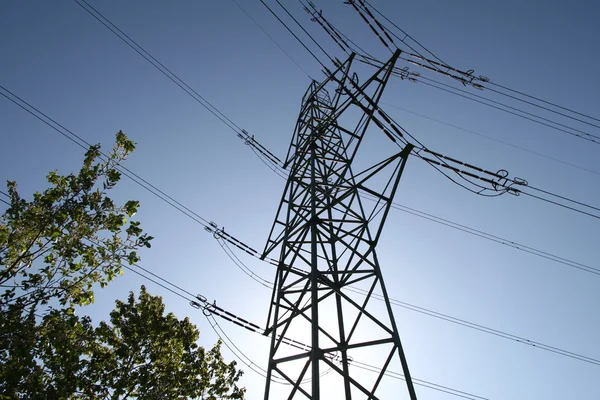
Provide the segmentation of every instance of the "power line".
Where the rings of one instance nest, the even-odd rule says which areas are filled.
[[[236,0],[230,0],[258,27],[286,56],[310,79],[313,80],[313,79],[303,67],[283,48],[264,28],[244,9],[239,4]]]
[[[326,67],[323,63],[306,45],[281,19],[264,1],[265,0],[260,0],[260,1],[271,13],[292,35],[319,64],[324,68],[326,68]]]
[[[578,129],[574,128],[535,114],[527,112],[511,106],[464,90],[426,77],[420,76],[420,78],[412,77],[408,80],[412,82],[420,83],[434,88],[475,102],[536,123],[578,138],[586,140],[596,144],[600,144],[600,137]],[[366,59],[365,63],[374,66],[378,66],[374,61]],[[400,75],[400,79],[404,79],[404,75]]]
[[[551,109],[517,97],[491,88],[488,86],[486,86],[485,89],[490,91],[504,96],[524,103],[556,114],[560,115],[566,118],[574,120],[579,122],[596,128],[600,128],[600,126],[569,115],[564,113],[559,112]]]
[[[5,95],[5,97],[6,97],[6,96]],[[9,98],[9,100],[10,100],[10,99]],[[12,101],[12,100],[11,99],[11,101]]]
[[[193,99],[222,122],[235,133],[240,139],[244,140],[246,144],[250,144],[253,151],[259,158],[268,157],[270,156],[264,153],[264,147],[254,139],[254,135],[250,136],[246,130],[241,128],[205,98],[150,53],[95,8],[84,0],[74,0],[76,3],[116,36],[124,43],[131,48],[160,72],[185,92]]]
[[[84,149],[87,149],[91,144],[82,138],[54,120],[15,94],[4,87],[0,86],[0,88],[15,98],[10,97],[4,93],[0,92],[0,94],[54,130]],[[117,168],[121,173],[165,202],[205,227],[211,226],[209,221],[205,219],[141,177],[126,167],[121,166]],[[106,158],[109,157],[101,151],[101,155]]]
[[[252,361],[225,333],[213,316],[216,315],[250,331],[262,335],[262,331],[258,325],[252,323],[247,320],[221,308],[214,303],[212,305],[203,295],[194,295],[189,291],[163,277],[143,267],[136,263],[131,266],[123,265],[123,267],[187,301],[195,308],[201,309],[208,320],[211,316],[216,325],[210,324],[217,334],[224,342],[228,342],[227,346],[237,358],[254,371],[263,377],[266,377],[265,370]],[[423,380],[415,379],[415,383],[424,387],[456,396],[471,399],[486,399],[483,397],[479,396],[447,387]],[[289,338],[284,338],[283,342],[286,344],[308,346]],[[133,267],[137,268],[152,276],[152,278],[132,268]],[[402,375],[394,372],[389,372],[386,376]],[[215,326],[221,331],[222,335],[217,332]],[[352,363],[364,364],[354,360],[353,359]],[[286,383],[275,380],[276,383]],[[177,290],[167,287],[169,285]]]
[[[442,90],[444,89],[435,85],[440,85],[452,90],[444,90],[455,95],[472,100],[490,107],[498,109],[520,117],[557,130],[582,139],[590,141],[597,144],[600,144],[600,136],[595,135],[543,117],[534,114],[482,96],[474,94],[459,88],[425,77],[422,77],[416,81],[425,80],[431,83],[424,82],[420,82]],[[488,102],[513,110],[513,112],[497,107],[485,102]],[[463,96],[456,92],[464,93],[472,97]],[[525,117],[525,115],[536,118],[542,121],[540,121],[530,118]],[[476,99],[486,100],[484,101],[477,101]],[[567,129],[574,131],[572,132],[565,129]]]
[[[600,139],[600,137],[570,126],[549,119],[482,96],[477,95],[423,76],[422,79],[441,85],[477,98],[482,99],[515,111],[509,113],[523,117],[522,113],[550,123],[555,125],[550,125],[530,118],[526,118],[577,137],[599,143],[595,139]],[[484,77],[474,77],[472,69],[466,72],[458,70],[444,63],[439,63],[428,59],[411,47],[417,54],[408,54],[432,65],[430,66],[405,58],[400,57],[408,62],[424,68],[456,79],[465,85],[469,85],[481,90],[488,88],[481,84],[472,82],[476,79],[486,83],[490,80]],[[588,125],[599,128],[600,126],[594,124],[566,114],[517,97],[494,89],[489,90],[515,100],[520,101],[539,108]],[[382,38],[372,25],[360,11],[361,8],[369,14],[381,31],[387,34],[387,30],[370,12],[365,3],[361,0],[350,2],[355,9],[378,37],[382,42]],[[480,103],[505,111],[505,110],[480,101]],[[463,76],[459,76],[449,73],[450,69],[451,70]],[[558,128],[556,126],[572,130],[573,132]],[[460,96],[473,100],[472,97]],[[446,71],[439,69],[439,67],[446,69]],[[415,82],[419,80],[411,79]],[[573,133],[579,132],[581,135]],[[461,95],[448,91],[454,94]]]
[[[204,218],[174,198],[131,170],[123,166],[116,168],[124,175],[143,188],[200,225],[208,232],[219,237],[256,258],[261,258],[261,254],[253,248],[242,242],[230,234],[226,232],[224,228],[218,228],[217,224]],[[0,94],[54,130],[84,149],[90,148],[91,144],[80,136],[71,131],[18,96],[4,87],[0,86],[0,88],[8,93],[11,97],[1,91]],[[277,260],[267,257],[266,261],[272,264],[277,264]],[[270,157],[268,162],[276,163],[277,157]],[[100,151],[102,156],[108,159],[108,155]]]
[[[214,304],[210,304],[202,295],[193,295],[188,291],[160,276],[137,264],[133,265],[156,278],[157,279],[150,278],[132,268],[125,266],[128,270],[132,271],[150,281],[186,300],[195,303],[194,308],[201,308],[208,320],[209,315],[216,315],[248,330],[262,335],[261,329],[256,325]],[[263,375],[266,371],[255,363],[237,346],[233,342],[225,333],[216,320],[212,317],[214,322],[223,335],[217,333],[225,343],[223,336],[227,338],[232,347],[227,346],[237,358],[249,367],[256,366],[256,368],[250,368],[264,378],[267,374]],[[471,399],[486,399],[483,397],[479,396],[447,387],[423,380],[415,379],[415,383],[424,387],[460,397]],[[159,280],[174,287],[191,297],[188,297],[169,288],[157,281]],[[306,345],[288,338],[282,342],[289,344],[297,344]],[[400,375],[391,371],[387,376]],[[353,360],[352,363],[360,363]],[[464,396],[466,393],[469,397]],[[233,350],[234,347],[237,351]]]
[[[404,134],[408,136],[422,147],[413,149],[413,154],[427,162],[454,183],[476,194],[484,196],[497,196],[507,192],[516,195],[523,193],[531,197],[595,218],[600,219],[600,215],[598,215],[567,204],[571,203],[600,212],[600,208],[583,203],[552,192],[542,190],[528,185],[526,181],[514,178],[510,180],[507,175],[486,171],[480,168],[429,150],[423,144],[410,134],[385,113],[384,113],[378,105],[377,110],[393,130],[386,129],[383,123],[373,115],[369,118],[400,147],[399,141],[405,145],[409,142],[403,138]],[[505,109],[475,99],[481,98],[530,115],[534,115],[483,97],[471,94],[463,90],[455,88],[428,78],[423,79],[470,94],[467,96],[421,81],[423,83],[481,103],[553,128],[578,137],[600,144],[593,139],[596,136],[573,128],[568,128],[583,133],[581,135]],[[565,203],[526,192],[525,187],[565,201]],[[469,187],[450,176],[444,169],[452,171],[467,183],[476,188]],[[472,171],[482,172],[491,175],[492,179],[483,177],[478,174],[460,168],[466,167]],[[436,160],[421,155],[420,151],[425,151],[435,156]],[[561,126],[568,126],[537,116],[535,117]],[[480,182],[491,185],[495,193],[489,194],[490,188],[483,186]],[[356,7],[355,0],[348,1],[359,13],[361,11]],[[460,167],[450,165],[448,161],[460,165]],[[517,185],[524,187],[518,189],[510,186]],[[415,82],[420,82],[416,78],[409,78]],[[349,80],[352,85],[357,86],[355,82]],[[378,26],[383,30],[383,26],[377,22]],[[365,16],[361,13],[362,18],[366,20]],[[370,14],[374,20],[374,15]]]
[[[493,190],[502,194],[507,192],[516,195],[524,194],[542,201],[595,218],[600,220],[600,215],[595,213],[583,210],[570,205],[529,193],[527,189],[534,190],[570,203],[579,205],[590,210],[600,211],[600,208],[545,190],[529,185],[526,181],[520,178],[508,178],[508,171],[502,170],[495,173],[439,153],[430,150],[426,147],[379,107],[376,108],[378,112],[393,129],[388,131],[376,117],[371,116],[374,123],[381,129],[401,148],[399,141],[405,144],[409,142],[403,136],[408,136],[420,145],[411,153],[427,162],[453,182],[468,190],[480,195],[486,190],[492,190],[465,178],[467,177],[479,180],[492,186]],[[439,166],[454,172],[460,177],[471,184],[483,189],[477,191],[469,188],[455,180],[438,167]],[[436,160],[423,156],[420,152],[425,152],[434,156]],[[489,175],[489,179],[478,174]],[[474,172],[464,171],[465,167]]]
[[[487,79],[482,80],[489,85],[493,85],[500,88],[545,104],[595,121],[600,122],[600,119],[585,114],[559,105],[525,93],[494,82]],[[365,3],[378,14],[397,29],[417,44],[426,51],[441,64],[444,68],[454,69],[447,63],[443,61],[428,49],[417,41],[382,13],[367,0],[361,0],[361,3]],[[599,126],[588,122],[542,106],[533,103],[499,91],[495,91],[497,93],[534,106],[563,116],[596,127],[600,127]],[[426,60],[430,62],[418,52],[411,48],[414,51]],[[481,80],[482,77],[476,78]],[[400,40],[405,44],[404,40]],[[489,87],[486,88],[491,90]]]
[[[315,39],[306,30],[299,22],[287,9],[279,0],[275,0],[277,3],[286,13],[302,30],[325,55],[332,62],[334,61],[333,60],[329,54],[329,53],[325,51]]]
[[[1,194],[10,199],[10,195],[7,193],[1,190],[0,189],[0,194]],[[1,202],[9,206],[11,206],[11,203],[3,199],[0,199],[0,203]]]
[[[579,112],[559,105],[542,99],[513,89],[507,87],[497,83],[491,81],[487,83],[521,95],[541,102],[575,114],[600,122],[600,119]]]
[[[403,30],[392,21],[386,17],[383,13],[379,12],[368,0],[362,0],[378,14],[395,27],[406,36],[404,39],[400,39],[397,35],[396,37],[412,49],[410,50],[416,51],[412,47],[405,43],[405,38],[409,38],[419,46],[429,53],[433,57],[441,63],[446,64],[442,60],[420,43],[410,35]]]
[[[195,100],[235,132],[238,133],[242,130],[237,125],[182,80],[167,67],[150,54],[140,45],[85,0],[74,0],[77,4],[103,25],[137,53],[156,68],[160,72],[187,93]]]
[[[458,325],[501,338],[520,343],[556,354],[594,365],[600,366],[600,359],[598,359],[569,351],[558,347],[552,346],[520,336],[472,322],[446,314],[392,298],[389,299],[392,305]],[[466,227],[468,229],[461,229],[448,224],[444,225],[470,233],[471,233],[486,239],[505,244],[520,250],[568,265],[567,261],[571,261],[537,250],[537,252],[530,251],[532,248],[517,243],[505,241],[505,239]],[[272,283],[256,274],[238,258],[233,262],[248,276],[266,288],[272,289]],[[367,295],[368,291],[355,287],[349,286],[347,290],[363,295]],[[411,214],[437,222],[435,219],[427,218],[413,212],[405,211]],[[381,301],[383,298],[375,293],[370,295]],[[600,270],[590,268],[596,271],[595,274],[600,275]],[[234,255],[226,254],[233,260]]]
[[[455,222],[397,203],[392,203],[392,208],[448,227],[454,229],[509,247],[574,268],[600,276],[600,269],[578,262],[546,252],[505,238]]]
[[[380,102],[388,106],[425,119],[469,133],[479,136],[498,143],[518,149],[525,152],[557,162],[577,169],[595,174],[600,176],[600,172],[590,169],[544,154],[504,141],[495,138],[466,128],[422,114],[388,103]]]

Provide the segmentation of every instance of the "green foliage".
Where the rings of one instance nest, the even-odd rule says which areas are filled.
[[[9,362],[3,362],[0,371],[0,398],[55,399],[182,399],[202,397],[206,399],[244,399],[245,389],[236,386],[243,372],[236,370],[236,362],[224,363],[220,351],[220,341],[209,352],[197,345],[199,330],[186,318],[180,321],[171,313],[165,315],[165,307],[160,297],[150,295],[142,285],[137,303],[132,292],[127,301],[116,301],[116,308],[110,313],[110,323],[102,322],[94,329],[89,318],[77,316],[73,308],[53,310],[44,316],[38,325],[35,320],[9,321],[3,318],[0,327],[0,348],[9,355]],[[10,330],[18,328],[18,336]],[[14,340],[15,336],[24,340]]]
[[[17,303],[23,308],[35,309],[52,298],[62,305],[84,305],[93,302],[93,285],[98,282],[102,287],[119,275],[124,261],[133,264],[139,260],[136,249],[150,246],[151,237],[144,234],[137,221],[127,223],[127,218],[135,214],[139,205],[138,201],[128,201],[122,206],[116,206],[106,193],[117,184],[121,175],[118,171],[118,166],[135,148],[134,143],[120,130],[116,135],[116,143],[106,158],[101,155],[100,146],[92,146],[86,153],[82,168],[77,174],[62,176],[55,171],[48,173],[47,180],[52,186],[43,192],[34,194],[32,202],[20,198],[15,182],[8,182],[7,187],[11,200],[11,205],[0,219],[0,286],[15,286],[0,295],[0,306]]]
[[[226,365],[220,354],[220,342],[207,352],[196,344],[199,337],[199,330],[187,319],[179,320],[171,313],[164,315],[164,306],[161,297],[151,296],[142,286],[137,304],[132,292],[126,302],[117,301],[115,310],[111,312],[110,324],[102,322],[95,331],[97,346],[91,358],[94,367],[87,375],[94,383],[99,383],[103,391],[92,393],[101,397],[128,398],[174,399],[205,396],[226,399],[243,399],[244,390],[237,387],[237,383],[242,373],[235,370],[235,362]]]
[[[132,292],[127,301],[118,301],[109,323],[103,322],[94,328],[90,318],[77,316],[74,307],[87,305],[94,301],[94,285],[105,286],[122,272],[123,263],[133,264],[139,261],[138,249],[150,246],[151,236],[144,234],[139,222],[127,220],[136,214],[140,202],[130,201],[119,207],[106,195],[120,180],[119,166],[136,147],[121,130],[116,135],[116,143],[107,157],[102,156],[99,146],[93,146],[86,152],[82,167],[78,173],[62,176],[55,171],[48,174],[47,179],[51,187],[41,193],[35,193],[31,202],[21,198],[14,182],[8,182],[7,187],[11,199],[10,206],[0,218],[0,286],[6,289],[0,296],[0,399],[183,399],[202,396],[206,399],[243,399],[245,389],[236,387],[242,372],[235,369],[235,362],[227,364],[222,360],[219,342],[209,351],[196,345],[200,333],[188,319],[179,320],[172,314],[166,314],[162,298],[151,296],[143,286],[137,302]]]

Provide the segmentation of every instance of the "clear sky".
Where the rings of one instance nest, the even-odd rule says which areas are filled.
[[[265,244],[285,182],[266,167],[233,132],[73,1],[5,1],[0,2],[0,84],[89,142],[109,146],[120,128],[138,144],[126,166],[206,219],[260,251]],[[391,298],[599,360],[600,356],[600,276],[478,237],[398,210],[392,210],[377,251]],[[323,78],[319,65],[258,0],[237,1],[303,69],[290,60],[231,0],[213,1],[89,1],[99,11],[279,158],[285,157],[309,77]],[[371,0],[392,21],[452,66],[489,77],[492,81],[597,118],[600,101],[598,4],[592,1],[395,1]],[[599,145],[424,85],[392,79],[383,97],[383,108],[429,148],[492,171],[503,168],[536,187],[598,207],[600,203]],[[413,377],[492,399],[600,399],[600,367],[395,306],[394,311]],[[410,158],[395,201],[400,204],[598,269],[600,250],[598,243],[600,220],[524,196],[479,197],[455,185],[419,159]],[[119,200],[138,199],[142,205],[137,217],[147,232],[155,237],[152,249],[143,253],[142,266],[261,326],[266,322],[270,291],[245,275],[201,226],[126,178],[112,196]],[[45,187],[44,175],[53,168],[64,174],[79,168],[84,151],[4,98],[0,96],[0,179],[17,180],[24,196]],[[203,315],[184,300],[129,272],[97,295],[96,304],[89,309],[96,321],[107,317],[116,299],[146,283],[150,291],[163,296],[169,310],[192,319],[201,329],[201,345],[210,346],[218,339]],[[390,55],[351,7],[338,0],[313,0],[331,22],[376,57],[383,59]],[[266,368],[268,340],[224,321],[218,321],[231,340],[257,367]],[[309,18],[297,1],[282,1],[330,55],[343,59],[345,54]],[[466,88],[471,93],[486,96],[598,136],[600,129],[520,104],[513,100]],[[265,380],[241,363],[249,400],[262,399]],[[272,281],[275,269],[242,253],[236,253],[253,272]],[[431,400],[454,398],[447,394],[417,386],[419,399]],[[305,36],[300,36],[316,55],[327,60]],[[429,73],[432,79],[454,85],[449,79]],[[372,71],[365,67],[358,70],[362,78]],[[275,1],[266,2],[283,16]],[[387,399],[406,398],[388,392]]]

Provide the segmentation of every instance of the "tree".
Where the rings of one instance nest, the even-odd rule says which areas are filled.
[[[32,324],[28,326],[34,337],[34,345],[30,348],[32,358],[40,361],[26,378],[21,385],[5,385],[11,381],[5,378],[3,391],[12,395],[5,398],[52,399],[184,399],[201,397],[211,399],[244,399],[245,389],[236,386],[243,372],[236,370],[236,362],[225,363],[221,355],[219,341],[209,352],[197,345],[199,330],[186,318],[180,321],[171,313],[165,314],[165,307],[161,297],[150,295],[142,285],[137,303],[132,291],[127,301],[116,301],[116,308],[110,313],[110,323],[102,322],[94,328],[89,318],[76,316],[74,308],[65,308],[49,312],[38,325]]]
[[[210,398],[235,399],[242,399],[245,390],[237,387],[237,382],[241,376],[241,372],[236,371],[235,362],[228,364],[224,362],[220,353],[220,343],[216,344],[209,352],[196,344],[199,337],[199,330],[187,319],[179,320],[171,313],[164,315],[165,307],[160,297],[149,295],[142,285],[137,304],[132,292],[126,302],[117,301],[115,310],[110,314],[110,324],[102,322],[95,330],[96,343],[86,375],[94,382],[98,382],[103,389],[100,397],[118,399],[131,397],[140,398],[163,399],[193,398],[206,395]]]
[[[96,282],[103,287],[121,272],[124,259],[131,264],[139,260],[136,250],[142,247],[150,247],[151,236],[143,234],[138,222],[132,221],[127,225],[127,218],[135,214],[139,205],[138,201],[128,201],[122,206],[117,206],[107,195],[107,191],[115,187],[121,177],[119,166],[134,149],[136,145],[120,130],[116,135],[116,144],[107,156],[102,155],[99,145],[93,146],[86,152],[83,165],[78,174],[61,176],[55,171],[48,174],[47,180],[53,186],[43,192],[34,194],[32,202],[20,198],[15,182],[8,182],[7,187],[10,198],[10,206],[0,219],[0,285],[8,288],[0,297],[0,306],[5,307],[11,304],[33,312],[41,305],[46,305],[51,298],[63,305],[84,305],[93,302],[93,286]]]
[[[76,315],[74,307],[87,305],[94,301],[94,291],[98,286],[103,287],[122,273],[124,263],[134,264],[139,260],[138,249],[150,246],[151,236],[144,234],[138,221],[127,221],[137,212],[138,201],[128,201],[119,207],[106,195],[120,180],[120,165],[136,147],[121,130],[116,134],[116,142],[108,156],[101,153],[100,146],[92,146],[86,153],[82,168],[77,174],[62,176],[55,171],[47,176],[50,188],[41,193],[35,193],[31,201],[22,199],[14,182],[7,183],[10,205],[0,219],[0,286],[6,289],[0,296],[0,399],[117,399],[132,397],[141,399],[182,398],[206,396],[210,398],[243,399],[245,390],[236,386],[242,372],[236,370],[235,363],[226,364],[221,357],[219,342],[208,352],[196,344],[199,336],[198,330],[187,318],[180,321],[172,314],[164,314],[164,305],[161,298],[152,296],[142,287],[137,304],[132,292],[127,302],[118,301],[109,323],[102,322],[96,328],[89,317]]]

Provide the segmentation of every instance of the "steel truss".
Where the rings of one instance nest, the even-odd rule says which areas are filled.
[[[406,379],[408,396],[415,400],[415,393],[375,250],[412,145],[408,145],[401,151],[355,174],[351,168],[371,122],[382,128],[373,115],[399,55],[399,51],[368,80],[359,85],[357,75],[350,72],[354,54],[344,62],[336,61],[336,69],[321,83],[313,82],[303,97],[301,110],[285,163],[290,172],[274,223],[262,257],[279,250],[279,263],[265,332],[271,339],[265,398],[274,400],[272,380],[287,384],[287,398],[330,399],[378,399],[384,375],[393,364],[399,364]],[[340,121],[350,115],[354,117],[353,130],[341,125]],[[357,360],[367,361],[377,372],[364,372]],[[310,347],[293,344],[302,342],[294,339],[310,337]],[[384,306],[374,300],[374,296],[383,296]],[[403,398],[397,389],[395,398]]]

